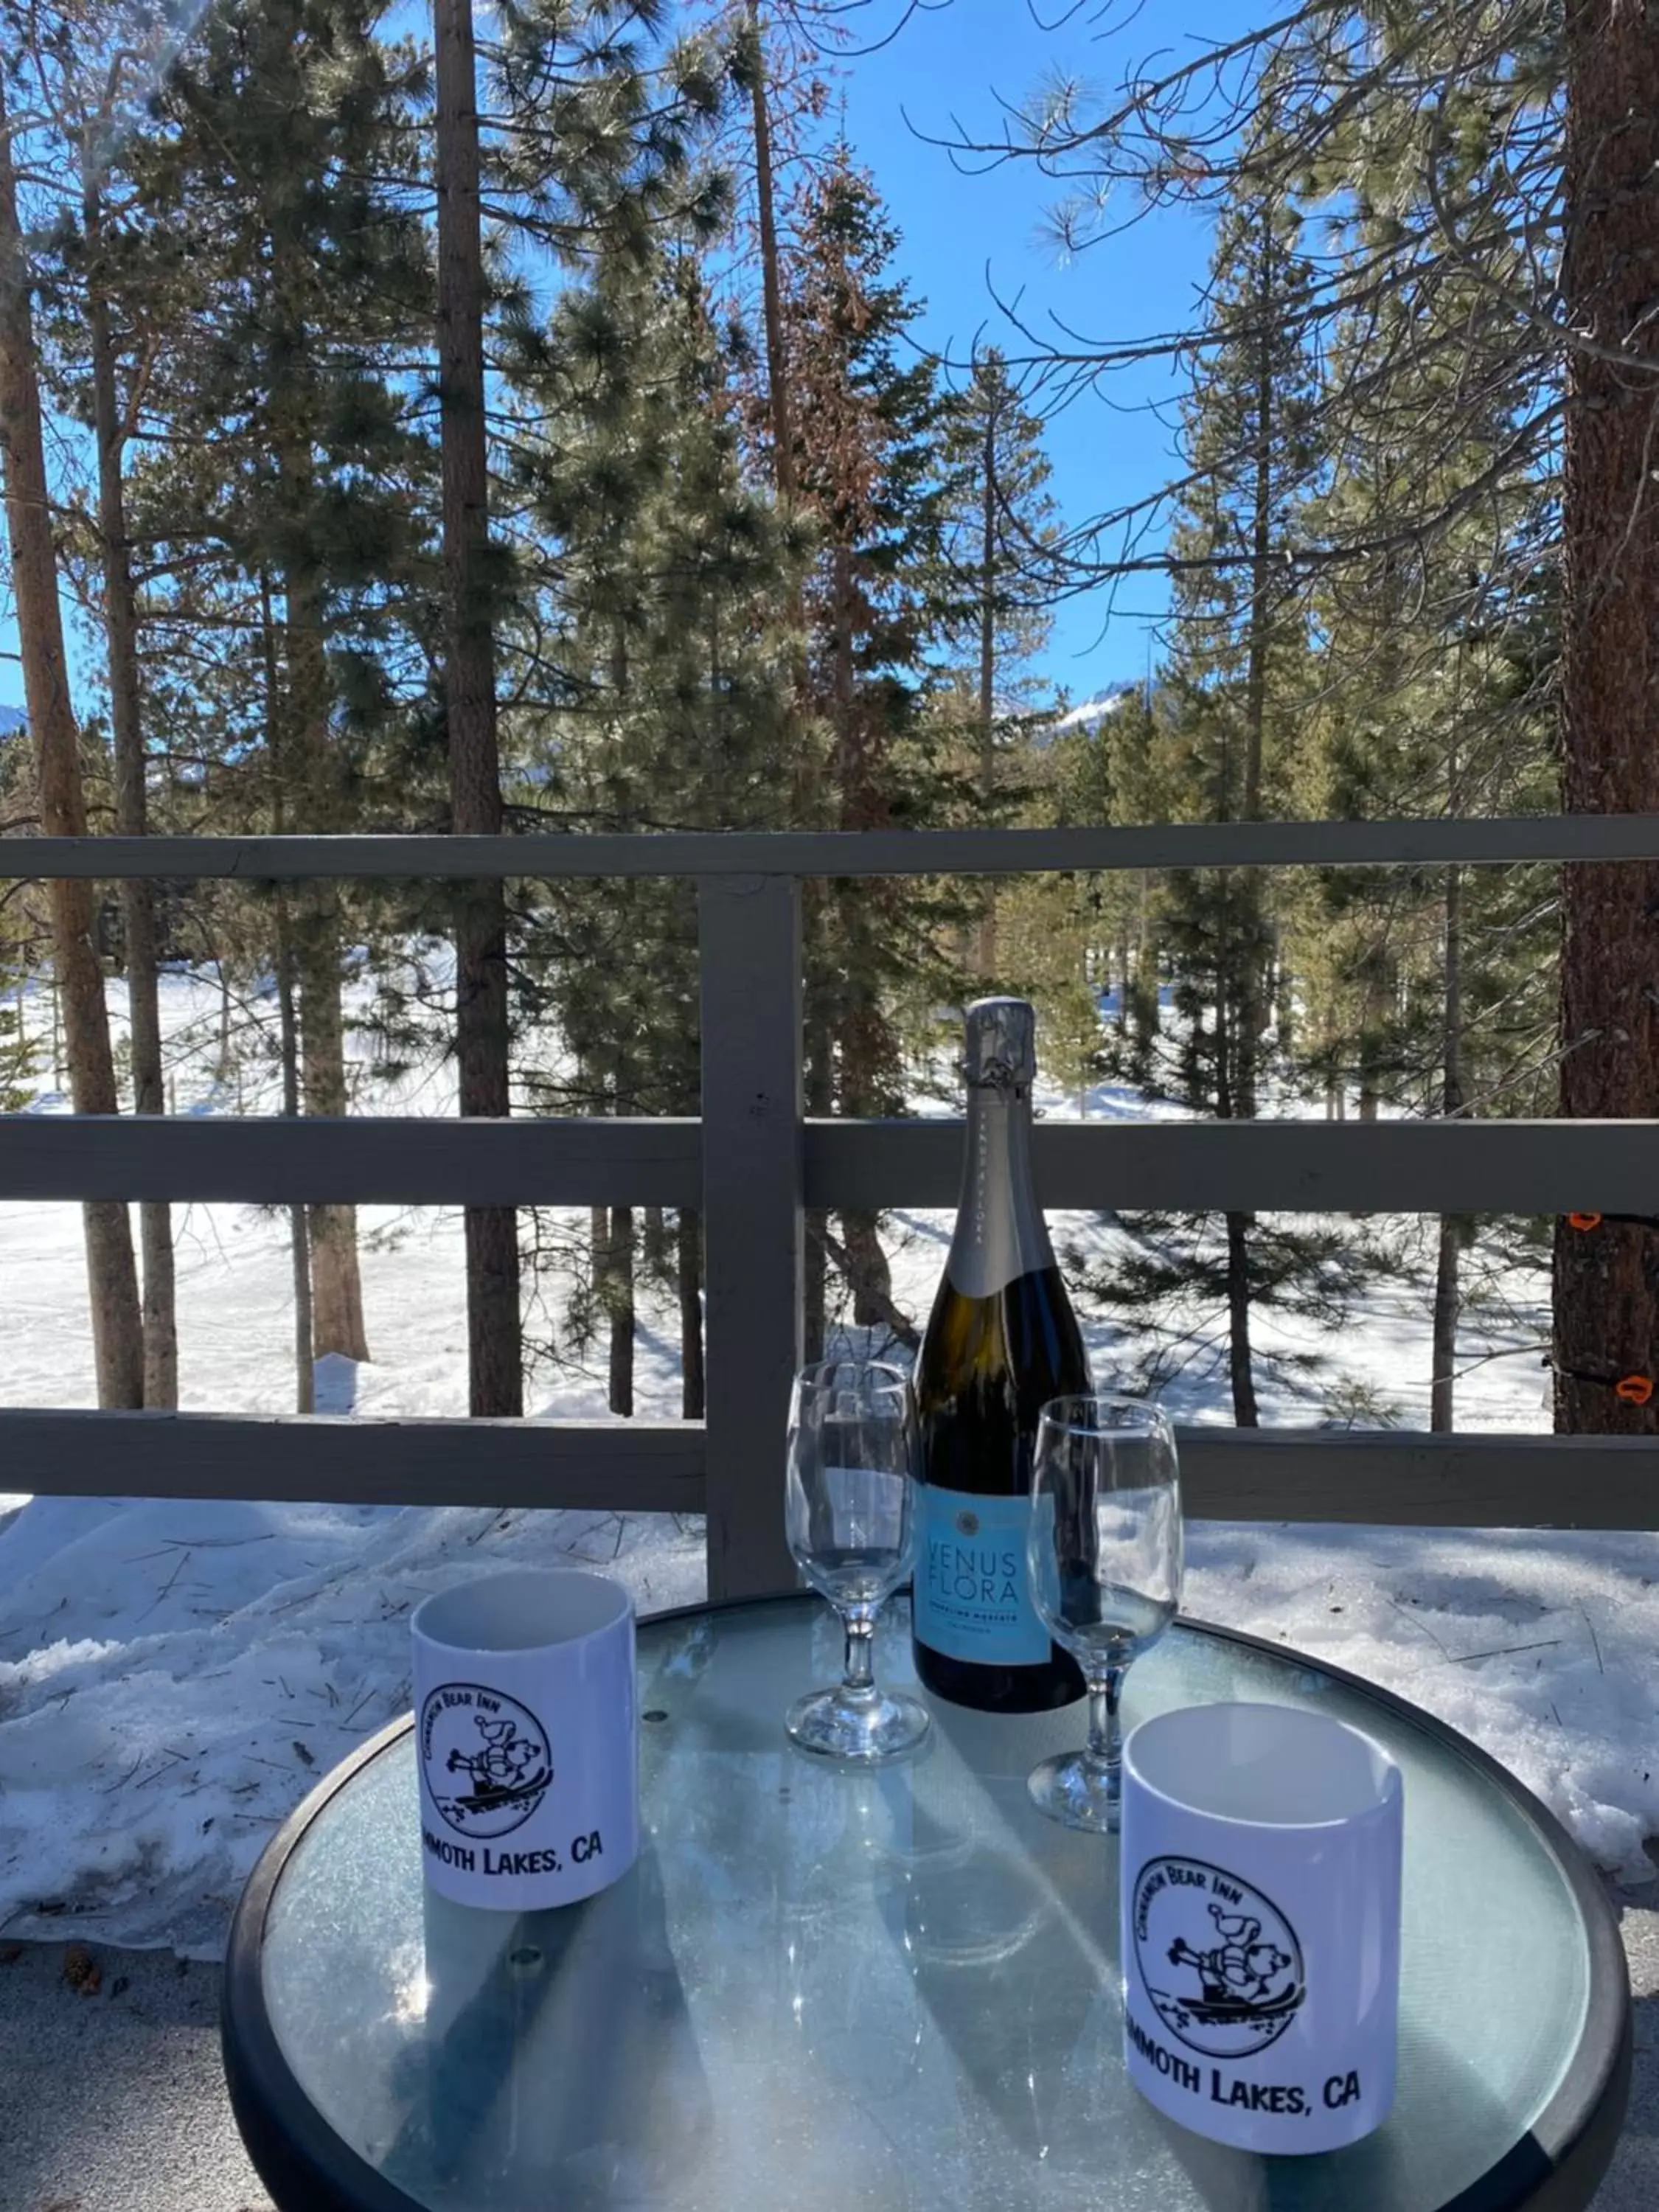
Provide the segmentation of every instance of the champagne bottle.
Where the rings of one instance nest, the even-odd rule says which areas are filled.
[[[1030,1604],[1026,1552],[1032,1459],[1038,1413],[1047,1399],[1091,1389],[1086,1354],[1032,1188],[1030,1159],[1030,1093],[1036,1071],[1034,1008],[1021,999],[991,998],[973,1003],[966,1012],[968,1140],[963,1194],[954,1234],[915,1375],[923,1450],[913,1598],[915,1659],[920,1680],[936,1694],[959,1704],[1000,1713],[1046,1711],[1081,1697],[1085,1685],[1075,1660],[1054,1643]]]

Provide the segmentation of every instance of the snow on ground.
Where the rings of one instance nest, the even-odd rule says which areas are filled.
[[[1462,1731],[1505,1765],[1562,1820],[1599,1867],[1626,1882],[1649,1883],[1656,1875],[1644,1843],[1659,1833],[1659,1535],[1601,1532],[1392,1529],[1211,1522],[1191,1531],[1184,1610],[1308,1652],[1397,1692]]]
[[[38,1498],[0,1527],[0,1925],[11,1936],[62,1931],[216,1955],[238,1889],[265,1839],[314,1778],[407,1705],[407,1614],[423,1594],[462,1574],[568,1556],[616,1566],[645,1611],[696,1600],[703,1588],[701,1528],[661,1516]],[[1659,1832],[1654,1651],[1659,1647],[1659,1536],[1206,1525],[1191,1531],[1187,1610],[1295,1645],[1395,1689],[1468,1733],[1553,1807],[1601,1865],[1628,1880],[1651,1878],[1644,1840]],[[276,1413],[293,1406],[291,1287],[284,1219],[253,1208],[210,1205],[178,1215],[181,1402],[189,1408]],[[371,1364],[357,1370],[355,1403],[362,1413],[460,1413],[466,1401],[461,1220],[453,1209],[360,1210]],[[1379,1406],[1408,1425],[1426,1419],[1429,1314],[1421,1290],[1405,1284],[1375,1291],[1334,1346],[1311,1325],[1262,1316],[1264,1419],[1300,1423]],[[0,1403],[84,1405],[94,1402],[77,1207],[0,1205]],[[273,1111],[275,1066],[256,1047],[275,1018],[267,1001],[232,1010],[240,1051],[219,1062],[220,994],[211,978],[176,976],[165,993],[179,1112]],[[1460,1422],[1484,1429],[1542,1429],[1540,1284],[1522,1276],[1484,1351],[1523,1350],[1474,1365],[1461,1387]],[[944,1255],[950,1215],[915,1211],[894,1216],[894,1286],[899,1305],[924,1314]],[[362,1111],[452,1112],[452,1075],[441,1064],[385,1075],[356,1040]],[[674,1316],[647,1309],[640,1332],[635,1393],[641,1414],[673,1418],[679,1389]],[[529,1402],[544,1414],[602,1416],[603,1378],[568,1363],[536,1370]],[[1133,1218],[1057,1214],[1055,1243],[1091,1266],[1106,1262],[1138,1233]],[[1183,1419],[1228,1419],[1221,1370],[1203,1355],[1166,1392]],[[1087,1322],[1097,1380],[1107,1387],[1133,1371],[1115,1325],[1097,1316]],[[1174,1111],[1102,1088],[1085,1101],[1091,1119]],[[1322,1354],[1318,1374],[1273,1365],[1273,1354]],[[34,1111],[65,1110],[45,1081]],[[1046,1110],[1075,1113],[1079,1101],[1048,1095]]]
[[[696,1601],[704,1589],[701,1528],[665,1516],[387,1509],[36,1498],[0,1536],[0,1917],[9,1936],[60,1936],[70,1915],[77,1933],[135,1946],[171,1944],[197,1957],[219,1956],[239,1888],[276,1826],[316,1778],[409,1705],[409,1613],[432,1589],[503,1565],[598,1564],[625,1578],[642,1613]]]

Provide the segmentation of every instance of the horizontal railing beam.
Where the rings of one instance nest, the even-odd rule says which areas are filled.
[[[704,1506],[705,1437],[702,1424],[633,1421],[607,1425],[544,1421],[340,1418],[248,1418],[217,1414],[0,1409],[0,1490],[52,1495],[105,1495],[432,1505],[493,1505],[700,1513]]]
[[[1044,1206],[1091,1210],[1489,1212],[1543,1214],[1642,1206],[1659,1170],[1659,1121],[1507,1121],[1080,1122],[1044,1120],[1033,1131],[1033,1163],[1038,1195]],[[808,1206],[951,1207],[959,1198],[963,1127],[952,1119],[878,1122],[810,1121],[805,1127],[805,1195]]]
[[[50,1495],[114,1495],[701,1512],[705,1504],[706,1435],[700,1423],[586,1424],[503,1420],[246,1418],[237,1416],[0,1409],[0,1488]],[[1189,1518],[1383,1525],[1633,1529],[1659,1527],[1659,1443],[1637,1438],[1195,1428],[1178,1431],[1184,1505]]]
[[[294,1203],[499,1205],[656,1205],[696,1207],[701,1197],[701,1131],[696,1120],[518,1119],[502,1121],[404,1118],[106,1117],[35,1115],[0,1117],[0,1198]]]
[[[1659,1528],[1659,1440],[1510,1434],[1434,1435],[1400,1431],[1344,1434],[1294,1430],[1237,1431],[1204,1427],[1177,1431],[1183,1510],[1194,1519],[1446,1527],[1647,1530]]]
[[[301,1119],[298,1118],[0,1116],[0,1199],[468,1205],[700,1204],[701,1124],[692,1120]],[[1542,1214],[1624,1206],[1651,1188],[1659,1153],[1659,1121],[1134,1122],[1048,1121],[1033,1132],[1038,1195],[1046,1206],[1088,1210],[1490,1212]],[[809,1122],[805,1127],[805,1203],[860,1209],[951,1207],[959,1195],[963,1126],[957,1120]]]
[[[454,835],[216,837],[0,837],[0,878],[477,879],[777,875],[850,878],[929,874],[1009,875],[1030,872],[1248,866],[1387,866],[1653,859],[1659,856],[1659,816],[1583,816],[1363,822],[1334,821],[937,830],[684,832],[471,836]]]

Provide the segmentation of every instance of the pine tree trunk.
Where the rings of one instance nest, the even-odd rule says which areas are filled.
[[[631,1416],[634,1411],[634,1364],[635,1338],[635,1231],[633,1208],[620,1206],[611,1209],[608,1264],[609,1333],[609,1407],[613,1415]]]
[[[1659,489],[1654,476],[1653,423],[1659,376],[1659,15],[1631,0],[1567,0],[1563,324],[1615,360],[1570,347],[1563,505],[1565,608],[1561,684],[1563,804],[1571,812],[1659,812],[1659,751],[1653,720],[1659,682]],[[1659,1007],[1654,991],[1659,862],[1569,865],[1562,876],[1560,1113],[1575,1117],[1650,1117],[1659,1112]],[[1644,1228],[1607,1223],[1586,1236],[1561,1221],[1556,1231],[1553,1287],[1556,1426],[1560,1431],[1659,1434],[1659,1399],[1640,1407],[1620,1401],[1609,1384],[1627,1371],[1651,1372],[1659,1337],[1659,1240]]]
[[[88,186],[84,196],[86,239],[92,270],[88,297],[88,320],[99,483],[98,504],[116,790],[116,830],[126,837],[147,835],[147,778],[137,647],[138,619],[126,526],[123,459],[126,433],[118,406],[113,344],[101,284],[101,210],[96,191]],[[121,886],[135,1115],[160,1116],[165,1110],[157,973],[158,951],[153,884],[146,879],[126,879]],[[169,1203],[147,1200],[138,1207],[143,1268],[143,1403],[153,1409],[177,1408],[178,1386],[174,1261]]]
[[[1254,1217],[1245,1213],[1230,1212],[1225,1216],[1228,1250],[1226,1275],[1229,1321],[1229,1368],[1236,1425],[1254,1428],[1260,1424],[1254,1384],[1250,1330],[1251,1300],[1248,1235]]]
[[[756,49],[751,97],[757,212],[761,252],[763,322],[767,355],[769,403],[773,433],[775,477],[779,494],[787,501],[794,497],[796,477],[792,396],[782,309],[780,253],[775,216],[775,193],[766,68],[766,42],[760,0],[750,0],[750,22]]]
[[[1374,981],[1367,983],[1363,999],[1358,1051],[1357,1118],[1363,1122],[1374,1122],[1378,1119],[1382,1052],[1381,1028],[1381,991]]]
[[[299,1030],[295,996],[297,970],[293,918],[288,893],[279,887],[275,898],[276,969],[283,1116],[299,1118],[301,1084]],[[277,635],[269,574],[260,573],[266,752],[271,764],[272,830],[278,836],[286,832],[284,702],[280,680]],[[314,1358],[307,1209],[302,1202],[289,1207],[293,1286],[296,1413],[305,1416],[314,1413]]]
[[[222,1084],[228,1082],[232,1069],[232,1001],[228,973],[222,957],[216,960],[220,994],[218,1047],[216,1079]]]
[[[301,937],[300,1013],[305,1110],[308,1115],[343,1119],[347,1110],[337,916],[325,911]],[[313,1204],[308,1211],[313,1310],[312,1331],[314,1356],[337,1353],[358,1362],[370,1358],[365,1328],[355,1206],[331,1202]]]
[[[1264,210],[1259,316],[1261,331],[1255,395],[1251,581],[1247,647],[1243,785],[1237,818],[1254,822],[1261,813],[1269,619],[1271,496],[1274,414],[1272,365],[1272,222]],[[1264,999],[1260,921],[1261,891],[1257,872],[1220,872],[1223,927],[1217,950],[1217,1025],[1218,1113],[1224,1119],[1253,1120],[1256,1116],[1258,1043]],[[1249,1241],[1255,1221],[1250,1212],[1226,1213],[1229,1367],[1236,1425],[1254,1428],[1259,1424],[1250,1338],[1251,1286]],[[1233,818],[1231,762],[1224,743],[1218,776],[1218,819]]]
[[[305,1416],[314,1412],[315,1360],[307,1208],[301,1203],[289,1208],[293,1286],[296,1412]],[[277,976],[283,1115],[296,1119],[300,1109],[300,1049],[295,994],[295,965],[292,928],[286,895],[279,891],[276,901]]]
[[[1459,1308],[1461,1250],[1460,1222],[1455,1216],[1442,1216],[1439,1225],[1436,1289],[1433,1305],[1431,1430],[1450,1432],[1455,1427],[1455,1377]],[[1444,1025],[1443,1054],[1443,1112],[1449,1117],[1460,1114],[1463,1104],[1462,1043],[1462,870],[1455,866],[1446,872],[1444,934]]]
[[[832,550],[832,671],[837,777],[841,793],[841,827],[853,831],[873,826],[877,800],[871,787],[872,764],[860,728],[854,666],[852,555],[849,546],[838,543]],[[880,1018],[869,981],[854,975],[836,1029],[842,1109],[854,1117],[874,1111],[881,1055]],[[872,1212],[842,1212],[844,1246],[852,1266],[853,1316],[856,1326],[877,1326],[882,1320],[884,1301],[890,1304],[890,1273]],[[860,884],[854,895],[866,901],[878,894],[875,885]]]
[[[877,1215],[861,1212],[842,1213],[843,1239],[852,1279],[854,1322],[860,1327],[872,1328],[883,1325],[892,1304],[891,1270],[879,1237]]]
[[[1261,817],[1270,617],[1273,444],[1276,421],[1273,374],[1274,283],[1271,213],[1263,207],[1258,316],[1260,330],[1255,404],[1250,600],[1247,649],[1243,783],[1239,818],[1252,823]],[[1249,871],[1242,878],[1237,923],[1241,942],[1234,957],[1238,963],[1234,1112],[1237,1118],[1255,1119],[1257,1102],[1257,1062],[1265,999],[1261,923],[1262,895],[1261,871]]]
[[[307,825],[325,831],[337,828],[337,782],[330,723],[331,690],[326,661],[321,591],[310,565],[295,558],[284,578],[287,685],[283,769],[294,778]],[[308,1116],[343,1118],[348,1111],[340,960],[340,900],[335,884],[320,881],[307,887],[296,937],[304,1110]],[[326,1201],[308,1208],[314,1356],[337,1352],[358,1362],[368,1359],[354,1206]],[[296,489],[308,464],[290,450],[281,459],[301,507],[304,496]]]
[[[996,556],[996,412],[988,396],[982,467],[982,546],[980,583],[979,697],[981,795],[988,823],[995,795],[994,686]],[[996,878],[988,878],[982,892],[986,905],[979,929],[978,972],[988,988],[995,978],[997,954]]]
[[[687,1419],[702,1419],[706,1412],[701,1291],[702,1274],[700,1216],[686,1208],[678,1214],[676,1232],[682,1376],[682,1416]]]
[[[669,1263],[669,1244],[665,1210],[661,1206],[649,1206],[641,1210],[640,1240],[641,1273],[648,1279],[660,1280]]]
[[[842,1211],[840,1217],[853,1299],[853,1321],[857,1327],[883,1326],[893,1304],[890,1267],[878,1234],[878,1214],[866,1211]],[[841,1034],[844,1111],[854,1118],[868,1116],[878,1105],[867,1084],[867,1073],[876,1062],[877,1047],[870,1034],[872,1018],[869,1010],[854,1007],[842,1023]]]
[[[593,1311],[605,1328],[607,1351],[609,1347],[610,1275],[611,1262],[611,1214],[608,1207],[602,1206],[589,1206],[590,1280]]]
[[[1224,1217],[1227,1246],[1226,1288],[1229,1322],[1229,1369],[1236,1425],[1245,1428],[1258,1425],[1250,1332],[1251,1288],[1249,1260],[1249,1237],[1255,1217],[1244,1212],[1228,1212]],[[1225,975],[1218,963],[1214,1064],[1217,1072],[1216,1107],[1218,1120],[1234,1119],[1234,1084],[1237,1070],[1237,1041],[1232,1028]]]
[[[438,239],[438,338],[445,584],[445,692],[452,826],[454,834],[500,835],[502,826],[489,579],[479,143],[471,0],[434,0]],[[464,1117],[506,1118],[511,1112],[505,890],[501,881],[461,886],[457,896],[457,1013],[459,1109]],[[465,1213],[471,1411],[474,1415],[518,1416],[524,1407],[517,1213],[512,1207],[469,1207]]]
[[[1279,937],[1279,924],[1274,925],[1273,1003],[1276,1032],[1276,1042],[1282,1065],[1291,1061],[1298,1041],[1295,1002],[1294,977],[1285,960]]]
[[[776,188],[769,106],[767,41],[760,0],[749,0],[749,23],[755,47],[751,106],[766,357],[768,406],[772,434],[774,481],[781,505],[793,506],[799,487],[793,385],[782,298],[781,255],[776,222]],[[811,708],[807,620],[801,571],[798,564],[792,572],[787,595],[787,623],[792,639],[791,796],[794,827],[812,827],[820,797],[818,772],[810,738]],[[813,945],[811,885],[803,885],[804,945]],[[813,1244],[808,1237],[807,1266],[812,1267]]]
[[[37,773],[41,831],[47,836],[85,836],[87,817],[63,635],[27,270],[19,223],[11,139],[0,81],[0,445],[11,562],[11,590],[23,668],[25,696]],[[95,949],[95,887],[87,881],[53,881],[49,887],[55,987],[61,994],[71,1098],[76,1114],[113,1115],[118,1102],[101,971]],[[100,1407],[132,1408],[144,1403],[144,1340],[130,1218],[125,1204],[96,1200],[82,1206],[95,1370]]]
[[[1157,950],[1152,926],[1152,872],[1143,870],[1139,874],[1133,956],[1133,1025],[1137,1040],[1145,1044],[1159,1032],[1161,1021],[1157,969]],[[1128,998],[1128,979],[1126,975],[1123,1001],[1127,1005]]]
[[[1135,1018],[1139,1010],[1133,1002],[1136,994],[1131,988],[1131,973],[1133,963],[1128,921],[1126,917],[1119,929],[1113,953],[1117,972],[1116,1007],[1114,1026],[1120,1038],[1139,1034]]]
[[[1437,1269],[1433,1308],[1431,1431],[1448,1433],[1455,1430],[1455,1390],[1461,1254],[1455,1217],[1442,1216],[1438,1226]]]

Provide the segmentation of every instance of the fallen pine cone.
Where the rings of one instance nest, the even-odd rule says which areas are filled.
[[[101,1984],[101,1971],[85,1943],[75,1942],[67,1947],[64,1964],[64,1979],[83,1996],[89,1996],[96,1993]]]

